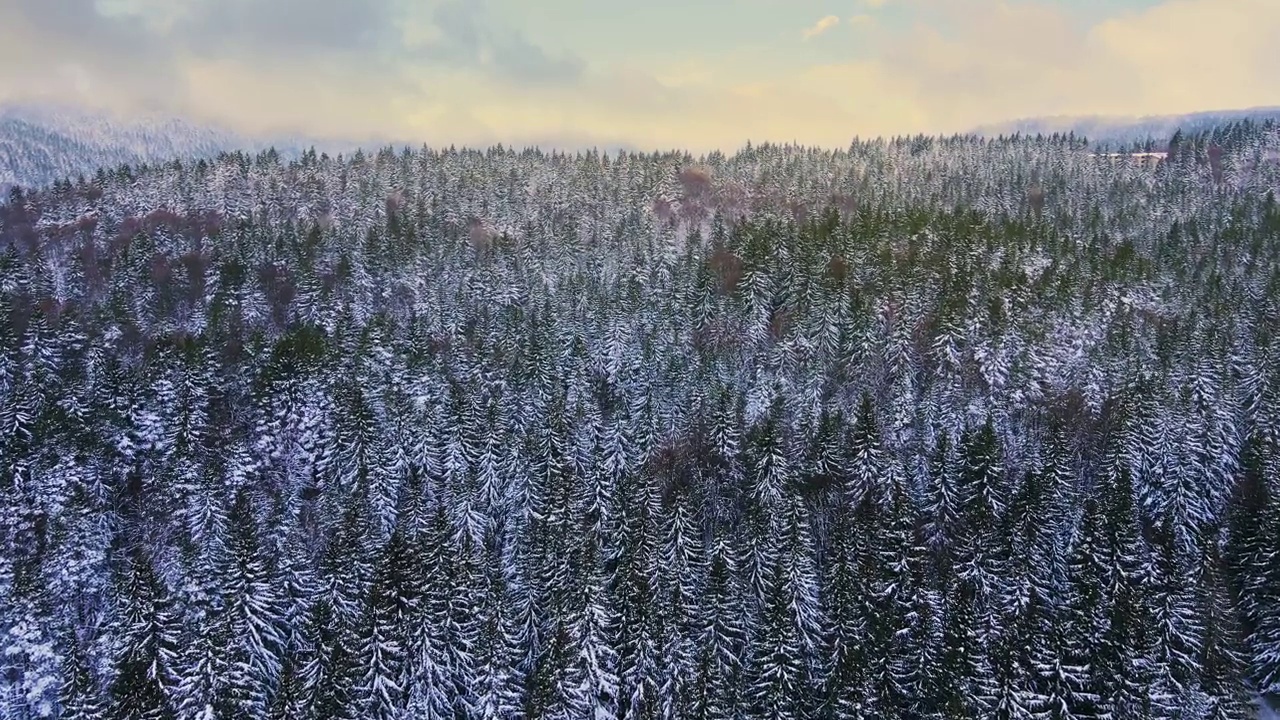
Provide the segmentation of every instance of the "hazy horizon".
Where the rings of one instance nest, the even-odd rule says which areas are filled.
[[[313,148],[327,153],[386,148],[429,148],[486,149],[499,146],[520,150],[528,148],[567,152],[595,151],[611,155],[621,152],[689,152],[700,157],[715,152],[729,154],[768,144],[789,146],[793,141],[745,138],[735,144],[694,150],[678,146],[648,147],[632,143],[594,143],[584,138],[498,138],[483,144],[460,143],[428,137],[393,137],[375,132],[354,136],[318,136],[298,128],[282,127],[246,133],[224,123],[205,121],[162,109],[129,112],[56,101],[22,101],[0,101],[0,118],[15,118],[57,131],[67,131],[72,127],[95,128],[104,120],[124,131],[181,122],[190,128],[247,143],[242,149],[253,151],[273,147],[283,150]],[[1185,121],[1209,119],[1215,122],[1233,118],[1280,118],[1280,106],[1261,106],[1245,108],[1216,108],[1169,115],[1064,115],[1008,118],[948,133],[922,133],[932,137],[949,137],[956,134],[992,137],[1017,133],[1030,134],[1073,133],[1094,143],[1111,144],[1148,137],[1158,141]],[[893,133],[867,136],[852,135],[839,145],[799,144],[803,147],[841,149],[853,141],[871,141],[913,137],[921,133]],[[1157,131],[1144,130],[1150,126],[1158,126]]]
[[[1146,116],[1280,105],[1280,78],[1269,50],[1280,43],[1280,3],[1263,0],[1087,0],[845,0],[745,0],[729,8],[703,0],[638,4],[549,0],[533,8],[507,0],[356,0],[180,0],[15,0],[0,7],[0,25],[13,29],[0,61],[22,71],[0,72],[0,102],[56,102],[132,116],[145,112],[173,115],[254,135],[287,132],[313,136],[380,139],[422,138],[438,145],[547,144],[610,147],[682,147],[695,152],[741,146],[746,141],[841,146],[851,137],[960,133],[982,125],[1046,116]]]

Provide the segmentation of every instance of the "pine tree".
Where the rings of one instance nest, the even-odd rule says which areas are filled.
[[[1240,629],[1250,653],[1250,665],[1253,678],[1264,692],[1280,692],[1271,688],[1280,688],[1280,623],[1274,620],[1275,608],[1280,608],[1280,542],[1276,539],[1280,529],[1280,505],[1274,493],[1273,483],[1268,481],[1262,441],[1255,434],[1245,443],[1240,463],[1239,477],[1228,515],[1228,534],[1225,555],[1229,585],[1240,620]]]
[[[236,712],[252,716],[260,716],[265,713],[271,688],[275,685],[280,667],[279,657],[284,644],[279,627],[283,614],[283,603],[276,590],[277,584],[260,544],[259,533],[248,491],[240,490],[229,514],[230,537],[229,559],[232,564],[227,573],[227,585],[224,593],[227,633],[223,639],[232,643],[226,679],[228,698]]]
[[[1128,465],[1113,456],[1094,491],[1101,497],[1101,552],[1103,592],[1109,601],[1102,610],[1104,631],[1092,651],[1088,692],[1098,698],[1099,706],[1115,712],[1117,705],[1130,707],[1134,704],[1136,688],[1144,678],[1134,677],[1135,666],[1143,659],[1134,653],[1142,649],[1135,642],[1138,626],[1146,621],[1147,611],[1141,600],[1140,571],[1145,562],[1144,549],[1140,543],[1136,499]]]
[[[773,508],[780,506],[787,495],[791,480],[791,473],[786,444],[786,410],[784,396],[776,394],[765,416],[748,436],[745,451],[749,459],[754,499],[764,507]]]
[[[177,689],[179,717],[205,720],[232,715],[233,711],[228,705],[228,648],[230,644],[229,626],[224,611],[214,612],[210,607],[199,619],[198,629],[192,642],[186,647],[188,658]]]
[[[957,577],[973,584],[977,592],[975,599],[982,604],[988,603],[1003,571],[1002,560],[997,554],[998,543],[994,542],[997,521],[1004,513],[1003,494],[1005,490],[999,445],[991,418],[979,429],[968,433],[961,439],[959,495],[962,509],[961,519],[963,530],[955,541]]]
[[[754,637],[753,676],[749,697],[753,715],[778,720],[786,718],[807,718],[812,715],[817,679],[815,656],[821,619],[807,557],[811,547],[803,511],[793,503],[773,540],[777,545],[769,575],[761,625]]]
[[[134,551],[127,580],[121,589],[123,605],[117,635],[121,644],[115,659],[115,676],[109,688],[110,703],[107,709],[107,717],[117,720],[170,720],[176,717],[172,697],[176,682],[175,665],[178,653],[175,623],[168,591],[156,574],[151,561],[142,550]]]
[[[1118,587],[1110,608],[1106,631],[1102,638],[1091,670],[1093,681],[1090,689],[1099,697],[1099,706],[1105,708],[1114,717],[1148,718],[1155,709],[1151,704],[1155,677],[1152,666],[1146,628],[1150,612],[1141,594],[1143,589],[1134,583],[1122,583]]]
[[[59,690],[60,717],[69,720],[95,720],[104,716],[103,694],[98,680],[95,676],[87,653],[82,641],[73,636],[69,641],[69,653],[63,658],[63,681]]]
[[[1197,673],[1197,665],[1203,639],[1203,620],[1197,607],[1194,588],[1188,586],[1186,579],[1193,569],[1177,551],[1175,535],[1167,523],[1159,526],[1153,534],[1154,576],[1149,592],[1157,653],[1157,683],[1169,697],[1169,702],[1176,705],[1184,702],[1193,689]]]
[[[610,720],[619,717],[619,680],[617,672],[617,657],[610,632],[615,623],[605,590],[605,573],[599,549],[588,531],[576,564],[580,584],[575,593],[575,606],[569,610],[576,655],[569,661],[567,692],[571,717],[588,717],[597,720]],[[642,707],[639,712],[641,717],[652,710]],[[632,699],[633,711],[636,704]]]
[[[944,431],[939,434],[936,446],[930,459],[928,475],[929,484],[925,509],[926,521],[926,535],[932,547],[946,558],[951,556],[953,544],[961,522],[959,514],[963,507],[958,484],[959,480],[953,448],[949,435]]]
[[[295,646],[291,645],[286,648],[282,661],[282,666],[278,684],[266,716],[272,720],[282,720],[307,717],[306,699],[303,690],[300,662],[303,658]]]
[[[612,570],[610,583],[611,607],[616,616],[617,673],[619,677],[621,713],[626,715],[653,710],[657,705],[658,670],[660,663],[662,617],[660,613],[657,564],[659,559],[659,539],[652,480],[648,476],[639,478],[628,487],[620,529],[621,535],[616,557],[611,560]]]
[[[1033,716],[1047,720],[1073,720],[1077,718],[1097,718],[1098,699],[1088,694],[1085,689],[1087,668],[1073,663],[1071,659],[1073,652],[1059,630],[1044,641],[1045,651],[1033,659],[1037,675],[1039,689],[1033,709]]]
[[[1248,717],[1251,701],[1245,681],[1245,655],[1236,623],[1236,615],[1229,598],[1224,576],[1223,564],[1215,546],[1210,545],[1201,560],[1196,584],[1200,591],[1199,603],[1204,631],[1197,663],[1199,671],[1198,686],[1207,697],[1210,708],[1207,716],[1213,720]]]
[[[691,691],[694,695],[692,716],[700,720],[727,720],[738,716],[743,669],[742,653],[746,650],[746,632],[740,607],[741,589],[737,587],[733,549],[722,538],[714,544],[701,604],[702,608],[697,640],[698,653]]]
[[[979,618],[977,614],[976,588],[971,583],[959,582],[951,589],[946,599],[941,651],[935,679],[940,691],[938,712],[949,720],[977,716],[988,712],[989,689],[983,686],[987,680],[984,649],[980,642]]]
[[[1266,531],[1261,536],[1267,538],[1255,559],[1257,571],[1248,587],[1249,591],[1255,597],[1257,619],[1249,638],[1252,657],[1251,667],[1256,686],[1261,692],[1271,695],[1280,694],[1280,611],[1280,551],[1280,510],[1280,503],[1273,499],[1270,503],[1262,524]]]
[[[883,507],[889,504],[888,468],[879,428],[870,396],[863,394],[856,420],[851,429],[848,444],[849,467],[846,472],[849,476],[844,501],[855,506],[865,497]]]
[[[908,490],[901,472],[891,465],[888,470],[888,493],[883,528],[876,533],[877,581],[874,621],[871,637],[876,639],[882,660],[872,678],[873,705],[883,717],[892,718],[907,712],[913,700],[911,688],[918,645],[926,640],[927,632],[918,615],[914,596],[927,588],[924,574],[927,552],[915,503]]]
[[[944,602],[940,593],[929,583],[921,582],[912,602],[911,616],[914,629],[912,653],[905,658],[911,665],[911,670],[906,679],[910,698],[905,712],[921,717],[938,717],[950,691],[947,669],[943,664],[946,653],[943,643],[944,633]]]
[[[860,571],[860,556],[867,551],[859,546],[857,528],[852,510],[841,508],[836,513],[830,537],[828,575],[824,585],[828,619],[826,645],[828,650],[825,698],[827,712],[833,717],[860,717],[867,702],[867,683],[872,659],[864,642],[866,615],[860,608],[870,594],[870,589],[864,586],[865,574]]]
[[[404,704],[402,678],[404,668],[408,631],[416,602],[416,590],[411,585],[413,573],[408,534],[401,525],[397,525],[380,553],[368,598],[356,649],[357,665],[364,671],[355,691],[361,704],[361,717],[385,720],[398,717]]]
[[[496,720],[513,717],[520,709],[519,677],[515,665],[518,655],[511,627],[511,599],[501,557],[496,551],[495,543],[490,543],[490,550],[484,571],[485,591],[482,597],[475,651],[477,684],[472,690],[474,695],[469,713],[482,720]]]
[[[345,720],[357,717],[353,698],[356,666],[348,640],[349,634],[341,615],[335,612],[329,598],[321,597],[312,605],[303,634],[307,645],[300,664],[300,686],[308,718],[333,718]]]
[[[1099,644],[1106,629],[1106,622],[1110,607],[1107,601],[1108,567],[1103,512],[1097,499],[1090,495],[1085,502],[1081,519],[1067,558],[1067,594],[1053,631],[1050,657],[1041,663],[1041,674],[1053,713],[1066,717],[1094,717],[1100,710],[1100,700],[1092,691],[1092,664],[1099,654]]]
[[[460,557],[465,550],[454,540],[454,528],[443,506],[437,505],[426,512],[426,521],[410,541],[406,536],[405,559],[398,563],[408,579],[402,586],[402,599],[394,603],[398,613],[408,613],[402,623],[404,661],[396,681],[407,701],[407,711],[411,716],[435,718],[452,717],[469,698],[459,680],[470,668],[459,667],[469,650],[470,638],[460,625],[455,605],[463,600],[468,580],[461,571],[465,566]]]

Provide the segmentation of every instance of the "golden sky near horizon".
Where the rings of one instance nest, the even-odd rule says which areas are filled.
[[[0,100],[51,99],[134,113],[146,110],[175,113],[251,132],[304,132],[312,135],[453,144],[529,143],[731,150],[749,139],[841,146],[856,136],[963,131],[984,123],[1051,115],[1141,115],[1280,105],[1280,0],[738,0],[543,0],[535,4],[508,0],[4,0],[0,8]]]

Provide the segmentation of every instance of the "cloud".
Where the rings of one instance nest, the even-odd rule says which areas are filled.
[[[575,56],[551,54],[511,28],[504,28],[492,20],[493,14],[482,0],[454,0],[438,5],[428,21],[436,32],[428,34],[430,39],[416,48],[416,57],[429,62],[484,68],[503,78],[520,83],[542,83],[571,81],[580,77],[585,68],[585,62]]]
[[[903,41],[877,59],[938,126],[966,127],[977,122],[1032,115],[1079,114],[1154,114],[1266,104],[1280,101],[1280,74],[1274,73],[1274,49],[1280,38],[1280,4],[1269,0],[1171,0],[1139,12],[1131,12],[1084,25],[1059,6],[1038,2],[990,2],[986,0],[954,0],[948,5],[947,32],[919,25]]]
[[[0,75],[0,100],[9,97],[34,97],[117,105],[123,107],[152,107],[182,91],[182,76],[172,61],[172,49],[137,15],[126,13],[101,15],[92,0],[7,0],[0,3],[0,27],[4,27],[4,41],[0,43],[0,64],[8,70]]]
[[[191,83],[191,73],[208,78],[211,66],[223,73],[238,65],[256,78],[298,71],[306,85],[319,79],[315,73],[341,67],[341,74],[365,77],[356,83],[379,85],[390,75],[421,79],[443,68],[480,72],[506,82],[538,83],[570,81],[581,73],[586,63],[576,56],[552,54],[502,20],[483,0],[6,0],[0,3],[0,27],[6,28],[0,58],[22,71],[0,75],[0,98],[27,95],[95,95],[100,104],[111,99],[154,103],[203,92]]]
[[[552,140],[568,146],[595,143],[651,148],[731,149],[750,139],[844,146],[852,136],[962,131],[981,124],[1037,115],[1150,114],[1280,104],[1280,73],[1275,73],[1274,48],[1280,45],[1280,4],[1272,0],[1167,0],[1142,10],[1109,10],[1109,17],[1084,18],[1078,7],[1048,0],[894,0],[906,23],[883,23],[869,11],[842,20],[851,27],[875,22],[876,32],[830,35],[823,43],[824,63],[810,66],[792,44],[760,40],[726,31],[705,45],[690,45],[673,36],[623,26],[607,37],[583,33],[564,4],[547,4],[546,12],[562,12],[563,35],[534,35],[514,17],[510,0],[0,0],[0,67],[0,98],[51,97],[128,111],[160,109],[253,131],[299,130],[322,135],[379,136],[438,145]],[[808,39],[843,22],[825,17],[803,34]]]
[[[803,39],[808,40],[822,34],[839,24],[839,17],[832,15],[827,15],[819,20],[812,26],[803,31]]]
[[[328,54],[375,50],[381,47],[395,47],[400,39],[397,25],[405,11],[395,3],[383,0],[242,0],[188,0],[188,10],[173,23],[168,37],[205,56],[223,57],[240,53],[262,56],[295,55],[299,53]]]

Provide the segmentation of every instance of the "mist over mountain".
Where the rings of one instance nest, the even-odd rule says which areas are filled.
[[[126,118],[70,106],[0,103],[0,192],[7,193],[11,186],[42,187],[63,179],[75,180],[79,176],[92,177],[98,170],[182,160],[211,159],[224,152],[243,151],[254,153],[274,148],[285,159],[297,158],[310,147],[330,152],[348,152],[367,142],[328,139],[294,135],[258,136],[175,117],[149,116]]]
[[[252,134],[172,116],[146,116],[126,118],[68,105],[0,103],[0,194],[5,194],[15,185],[34,188],[45,187],[60,179],[90,178],[99,170],[183,160],[212,159],[225,152],[243,151],[251,154],[274,149],[284,160],[298,159],[308,148],[334,155],[384,147],[418,147],[431,138],[350,137],[338,138],[283,133],[268,135]],[[595,148],[612,153],[637,150],[632,144],[613,138],[572,137],[543,134],[518,139],[514,146],[573,151]]]
[[[989,137],[1019,133],[1033,135],[1037,134],[1072,133],[1099,145],[1130,145],[1150,140],[1157,144],[1165,142],[1179,129],[1186,133],[1199,133],[1231,122],[1248,119],[1258,121],[1280,119],[1280,105],[1233,110],[1217,110],[1174,115],[1159,115],[1136,117],[1114,116],[1058,116],[1027,118],[979,126],[971,130],[973,134]]]
[[[294,134],[258,135],[171,116],[145,116],[126,118],[84,108],[43,103],[0,103],[0,193],[6,194],[12,186],[43,187],[62,179],[75,180],[78,176],[92,177],[98,170],[182,160],[211,159],[225,152],[241,151],[255,153],[274,148],[284,160],[297,159],[309,147],[332,154],[349,153],[358,148],[415,147],[430,139],[325,138]],[[1154,148],[1166,143],[1176,130],[1195,133],[1238,120],[1280,119],[1280,106],[1143,117],[1096,116],[1064,116],[1028,118],[979,126],[970,133],[992,138],[1000,135],[1073,133],[1097,146],[1145,145]],[[543,135],[521,139],[515,146],[576,151],[595,147],[611,153],[639,151],[633,144],[609,138],[571,138]]]

